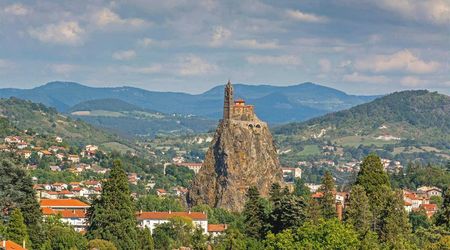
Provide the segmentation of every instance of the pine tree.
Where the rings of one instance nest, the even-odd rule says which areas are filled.
[[[319,202],[321,213],[323,218],[328,219],[335,218],[336,216],[335,194],[335,183],[333,178],[330,172],[326,171],[324,176],[322,180],[322,184],[319,190],[319,192],[323,192],[323,196],[320,198]]]
[[[383,212],[388,204],[387,205],[391,192],[391,188],[388,174],[384,170],[381,160],[378,156],[374,154],[370,154],[364,159],[357,177],[355,184],[363,187],[366,194],[370,201],[370,209],[372,213],[372,230],[376,232],[380,235],[381,233],[381,227]]]
[[[244,218],[245,233],[250,237],[257,238],[255,239],[260,239],[264,238],[267,230],[267,216],[265,212],[265,207],[261,198],[259,192],[256,187],[253,186],[248,189],[247,195],[247,200],[244,206],[244,209],[242,213]]]
[[[449,231],[450,229],[450,188],[447,188],[444,193],[443,202],[441,207],[436,217],[436,225],[446,227]]]
[[[310,191],[309,189],[305,184],[304,180],[300,178],[296,178],[295,181],[294,193],[295,195],[303,197],[304,199],[308,199],[310,196]]]
[[[284,230],[289,229],[294,230],[302,225],[306,219],[306,204],[302,197],[298,197],[291,194],[287,194],[282,197],[280,205],[282,205],[278,208],[274,209],[273,213],[277,223],[276,224],[281,226],[272,231],[278,233]]]
[[[372,214],[370,209],[369,200],[365,192],[363,187],[359,185],[354,185],[351,190],[351,192],[348,204],[346,207],[345,216],[345,222],[353,226],[358,233],[363,237],[364,237],[371,227],[372,219]]]
[[[154,250],[154,242],[151,234],[149,229],[147,228],[143,229],[139,229],[139,236],[138,234],[139,242],[139,249],[142,250]]]
[[[388,245],[395,249],[408,249],[410,244],[409,241],[411,234],[411,226],[408,219],[407,214],[404,208],[404,202],[403,198],[402,191],[397,191],[390,195],[388,202],[389,205],[386,206],[383,216],[383,220],[381,226],[381,240],[385,242]]]
[[[137,230],[137,222],[135,216],[134,206],[130,194],[127,176],[122,166],[120,161],[114,161],[109,178],[103,185],[103,190],[100,198],[94,201],[88,212],[89,218],[88,217],[89,225],[87,235],[88,239],[103,239],[113,242],[117,249],[138,249]]]
[[[21,209],[15,208],[12,212],[9,218],[9,221],[7,225],[6,232],[6,238],[15,242],[21,245],[24,241],[26,244],[26,246],[31,246],[28,233],[27,228],[24,222],[24,218],[20,210]]]
[[[27,227],[33,249],[39,249],[41,245],[45,241],[45,237],[42,226],[42,213],[40,209],[40,206],[36,198],[36,194],[33,188],[31,177],[27,174],[25,170],[6,160],[2,160],[0,163],[0,217],[12,212],[13,208],[19,208],[23,214],[24,222]]]

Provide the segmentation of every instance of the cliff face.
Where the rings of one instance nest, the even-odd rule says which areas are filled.
[[[249,186],[256,186],[263,197],[268,195],[271,185],[276,182],[282,183],[282,173],[272,136],[266,123],[260,121],[257,118],[252,121],[245,121],[223,119],[216,130],[215,136],[206,155],[204,164],[200,171],[197,175],[189,192],[188,200],[191,205],[202,204],[207,204],[213,207],[217,207],[224,208],[231,211],[242,211],[246,199],[245,195]]]

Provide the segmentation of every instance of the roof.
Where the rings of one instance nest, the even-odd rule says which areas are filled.
[[[167,211],[169,212],[141,212],[137,214],[138,221],[139,220],[166,220],[170,219],[174,217],[187,217],[192,219],[193,220],[207,220],[207,216],[205,213],[201,212],[173,212]]]
[[[227,224],[208,224],[208,232],[222,232],[226,230],[227,228]]]
[[[61,215],[62,218],[87,218],[85,210],[75,209],[54,210],[50,208],[46,207],[45,207],[42,209],[43,215],[57,215],[57,214]]]
[[[89,207],[89,205],[79,200],[75,199],[41,199],[40,202],[41,207],[60,207],[64,208],[65,207],[69,207],[73,208],[76,207],[81,208],[85,208]]]
[[[421,207],[423,207],[426,211],[430,211],[437,210],[437,205],[435,204],[422,204]]]
[[[4,249],[9,250],[27,250],[20,245],[12,241],[8,240],[4,241],[2,241],[1,246],[1,247],[5,246],[6,248]]]

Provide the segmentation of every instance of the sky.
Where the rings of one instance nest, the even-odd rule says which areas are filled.
[[[56,80],[72,81],[91,86],[133,86],[150,90],[200,93],[230,80],[235,83],[266,84],[281,86],[312,82],[331,87],[353,94],[382,94],[407,89],[429,89],[450,95],[450,0],[276,0],[160,0],[120,0],[114,1],[92,0],[88,1],[58,0],[13,1],[0,0],[0,87],[31,88]]]

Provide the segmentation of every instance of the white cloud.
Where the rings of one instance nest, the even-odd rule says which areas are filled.
[[[73,45],[77,45],[82,44],[84,39],[85,31],[76,21],[64,22],[64,21],[57,24],[50,24],[46,26],[38,28],[32,28],[28,30],[29,35],[34,38],[42,42],[49,43],[60,44]]]
[[[382,0],[373,2],[383,9],[399,14],[405,18],[422,22],[427,22],[435,24],[450,24],[450,1],[446,0],[385,0]]]
[[[297,21],[315,23],[323,23],[328,21],[328,19],[326,17],[320,16],[314,14],[308,13],[303,12],[299,10],[287,10],[286,13],[287,17]]]
[[[297,65],[301,63],[301,60],[296,56],[289,55],[273,56],[269,56],[253,55],[251,56],[247,56],[246,59],[248,63],[255,64],[265,64],[284,65]]]
[[[178,73],[183,76],[189,76],[204,75],[208,74],[215,73],[218,69],[217,65],[210,63],[207,61],[199,57],[192,55],[188,56],[187,56],[180,59]]]
[[[27,15],[30,11],[27,7],[22,4],[18,3],[10,5],[9,5],[4,8],[4,12],[8,14],[19,16]]]
[[[380,84],[384,84],[389,82],[389,79],[384,76],[373,76],[363,75],[356,72],[353,72],[355,73],[345,75],[343,76],[343,80],[345,81],[357,83],[361,83]]]
[[[138,45],[144,47],[148,47],[156,43],[155,42],[153,39],[149,38],[143,38],[138,40]]]
[[[222,26],[218,26],[214,28],[210,43],[210,46],[215,47],[221,46],[223,43],[227,41],[232,34],[230,30],[227,29]]]
[[[327,59],[320,59],[319,62],[318,61],[321,71],[321,72],[326,73],[330,71],[331,69],[331,62]]]
[[[423,74],[430,73],[434,72],[439,69],[440,65],[438,62],[432,61],[427,62],[419,58],[412,53],[408,50],[403,50],[390,55],[377,55],[366,58],[355,62],[355,68],[361,70],[366,70],[374,72],[385,72],[400,71],[412,73],[417,74]]]
[[[159,64],[154,64],[156,65],[152,65],[143,67],[132,67],[126,66],[122,68],[124,71],[133,73],[148,74],[158,73],[162,71],[163,70],[163,66]]]
[[[78,67],[77,65],[69,64],[53,64],[49,66],[50,68],[54,73],[61,74],[65,75],[70,73],[76,70]]]
[[[119,15],[108,8],[103,8],[93,14],[93,20],[96,25],[100,27],[104,27],[112,25],[119,25],[127,27],[141,27],[149,24],[145,20],[137,18],[121,18]]]
[[[136,52],[133,50],[126,50],[122,51],[118,51],[113,53],[112,56],[114,59],[119,60],[130,60],[136,57]]]
[[[251,39],[247,40],[239,40],[234,43],[239,47],[255,49],[276,49],[280,47],[276,41],[265,42],[261,42],[254,39]]]

